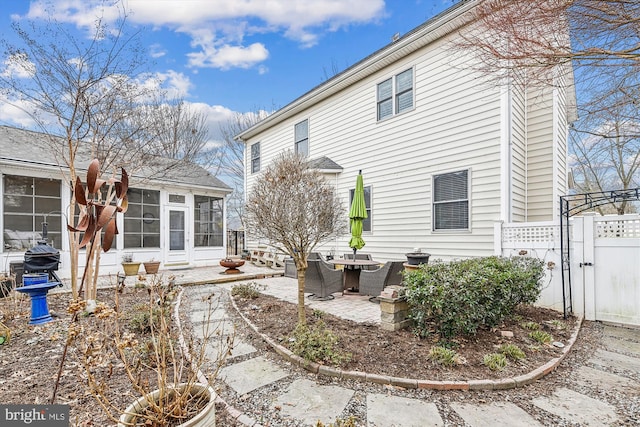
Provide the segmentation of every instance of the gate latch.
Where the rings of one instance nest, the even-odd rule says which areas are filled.
[[[588,266],[593,266],[593,263],[589,262],[581,263],[583,262],[579,263],[579,267]]]

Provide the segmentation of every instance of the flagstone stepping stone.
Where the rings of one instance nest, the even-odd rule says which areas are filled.
[[[640,342],[635,342],[623,340],[611,337],[604,337],[602,342],[605,347],[618,352],[626,353],[632,356],[640,357]]]
[[[607,426],[614,425],[618,419],[614,407],[602,401],[589,397],[566,388],[559,388],[549,397],[540,397],[533,399],[532,403],[539,408],[556,415],[568,421],[580,424],[586,426]]]
[[[208,320],[220,320],[227,317],[226,310],[222,309],[211,310],[210,314],[208,310],[203,310],[193,311],[189,313],[190,320],[194,324],[202,323]]]
[[[624,340],[640,342],[640,329],[636,329],[619,327],[604,325],[604,335]]]
[[[637,358],[621,354],[604,350],[597,350],[594,355],[589,361],[589,363],[606,368],[612,368],[629,371],[637,373],[640,373],[640,358]]]
[[[395,396],[391,396],[384,394],[367,394],[367,417],[368,425],[379,427],[433,427],[444,426],[444,423],[435,404],[421,400]]]
[[[219,377],[223,380],[235,391],[240,395],[244,394],[271,383],[282,379],[286,377],[287,373],[281,369],[274,363],[262,357],[256,357],[221,369]]]
[[[225,337],[214,337],[209,340],[205,349],[205,355],[209,361],[213,361],[217,360],[221,349],[226,347]],[[250,344],[246,343],[236,336],[234,339],[232,346],[231,353],[228,357],[237,357],[253,353],[258,350]],[[223,342],[220,342],[222,338]]]
[[[297,420],[301,420],[306,424],[315,426],[318,420],[326,424],[334,422],[336,417],[344,410],[355,392],[352,390],[337,386],[323,386],[306,379],[300,379],[292,382],[285,393],[279,396],[273,404],[273,407],[279,407],[282,414]]]
[[[234,334],[235,328],[233,323],[228,317],[223,319],[215,320],[211,320],[208,325],[208,329],[205,329],[205,323],[197,323],[193,325],[192,331],[194,336],[200,339],[204,338],[205,334],[209,337],[214,337],[219,335],[223,335],[225,336]]]
[[[455,412],[468,424],[474,427],[498,426],[503,427],[534,427],[538,426],[542,427],[542,425],[524,410],[515,404],[507,402],[497,402],[488,404],[481,404],[451,403],[450,405]]]
[[[600,389],[604,388],[614,390],[640,390],[640,383],[631,379],[586,366],[580,366],[576,371],[577,376],[576,383],[580,385],[592,387]]]

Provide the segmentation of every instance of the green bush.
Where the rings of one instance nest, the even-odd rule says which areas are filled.
[[[428,358],[435,364],[443,366],[450,367],[454,366],[460,363],[460,358],[458,354],[453,350],[443,347],[439,346],[435,346],[430,349]]]
[[[503,354],[508,358],[512,360],[517,361],[525,359],[525,354],[517,345],[513,344],[502,344],[499,349],[499,353]]]
[[[308,361],[338,365],[344,363],[348,363],[351,359],[351,353],[344,354],[336,347],[338,343],[338,337],[327,328],[325,322],[321,320],[311,326],[298,324],[294,330],[290,338],[292,352]]]
[[[487,257],[445,263],[441,262],[426,265],[405,275],[407,301],[410,307],[409,317],[413,320],[417,332],[422,338],[431,332],[438,333],[444,338],[466,334],[474,334],[480,326],[494,327],[506,317],[512,314],[519,304],[530,304],[538,300],[541,290],[539,282],[544,273],[542,261],[535,258],[521,257],[506,258],[502,257]]]
[[[483,359],[483,364],[493,371],[500,371],[507,366],[507,360],[505,355],[500,353],[492,353],[484,356]]]

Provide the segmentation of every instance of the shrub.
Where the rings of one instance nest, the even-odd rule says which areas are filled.
[[[552,339],[551,335],[543,331],[539,330],[535,330],[529,334],[529,337],[541,344],[547,344],[551,343]]]
[[[510,359],[516,361],[520,360],[525,359],[525,354],[517,345],[511,344],[502,344],[499,349],[499,353],[503,354]]]
[[[523,327],[524,328],[532,331],[540,329],[540,325],[538,323],[531,321],[529,321],[522,325]]]
[[[459,355],[453,350],[440,346],[435,346],[430,349],[428,358],[435,364],[450,367],[459,364],[460,360]]]
[[[264,285],[261,285],[256,282],[250,282],[246,283],[233,286],[231,290],[231,296],[238,297],[244,299],[255,299],[259,297],[261,289],[264,289]]]
[[[338,365],[349,362],[351,358],[351,354],[344,354],[337,349],[338,337],[326,328],[326,324],[321,320],[312,325],[306,325],[298,324],[294,330],[290,338],[292,352],[308,361]]]
[[[505,355],[500,353],[492,353],[484,356],[483,360],[483,364],[493,371],[500,371],[507,366],[507,360]]]
[[[529,304],[535,302],[540,295],[541,289],[539,282],[544,273],[542,261],[535,258],[515,257],[511,258],[495,257],[486,257],[445,263],[437,262],[422,267],[405,275],[407,290],[406,294],[410,309],[409,317],[413,320],[417,333],[422,337],[426,336],[433,330],[445,338],[463,334],[474,334],[480,326],[494,327],[507,316],[512,315],[518,304]]]

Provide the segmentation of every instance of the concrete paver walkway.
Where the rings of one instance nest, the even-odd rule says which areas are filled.
[[[381,385],[379,393],[366,393],[366,419],[358,420],[359,425],[383,427],[428,426],[444,426],[442,407],[455,412],[469,426],[540,426],[539,416],[526,409],[535,407],[537,411],[544,411],[562,420],[564,424],[573,426],[616,425],[621,419],[628,419],[629,414],[622,412],[597,394],[586,394],[584,387],[598,388],[599,392],[615,392],[622,388],[634,390],[640,379],[640,330],[605,326],[606,350],[599,349],[583,365],[572,367],[571,379],[566,386],[559,387],[550,395],[542,395],[521,406],[509,400],[508,394],[487,391],[487,404],[448,402],[434,395],[430,398],[412,398],[390,395]],[[324,385],[308,373],[304,379],[287,380],[289,374],[286,369],[260,355],[250,344],[244,343],[246,347],[237,346],[227,364],[220,372],[220,376],[242,399],[251,399],[253,392],[265,386],[282,383],[282,388],[270,404],[271,407],[279,407],[285,417],[297,425],[315,425],[316,421],[332,422],[358,393],[345,386]],[[363,297],[338,297],[334,300],[309,304],[332,314],[360,322],[379,323],[379,307]],[[207,295],[213,294],[218,298],[225,298],[233,283],[221,283],[186,287],[184,297],[190,301],[191,309],[190,315],[196,328],[201,323],[208,303]],[[295,302],[296,280],[287,278],[276,277],[254,280],[266,286],[265,293]],[[187,283],[202,281],[206,271],[184,273],[179,281]],[[213,321],[230,319],[224,304],[219,304]],[[247,415],[237,419],[246,425],[260,426],[255,420]],[[238,276],[248,281],[252,275]]]

